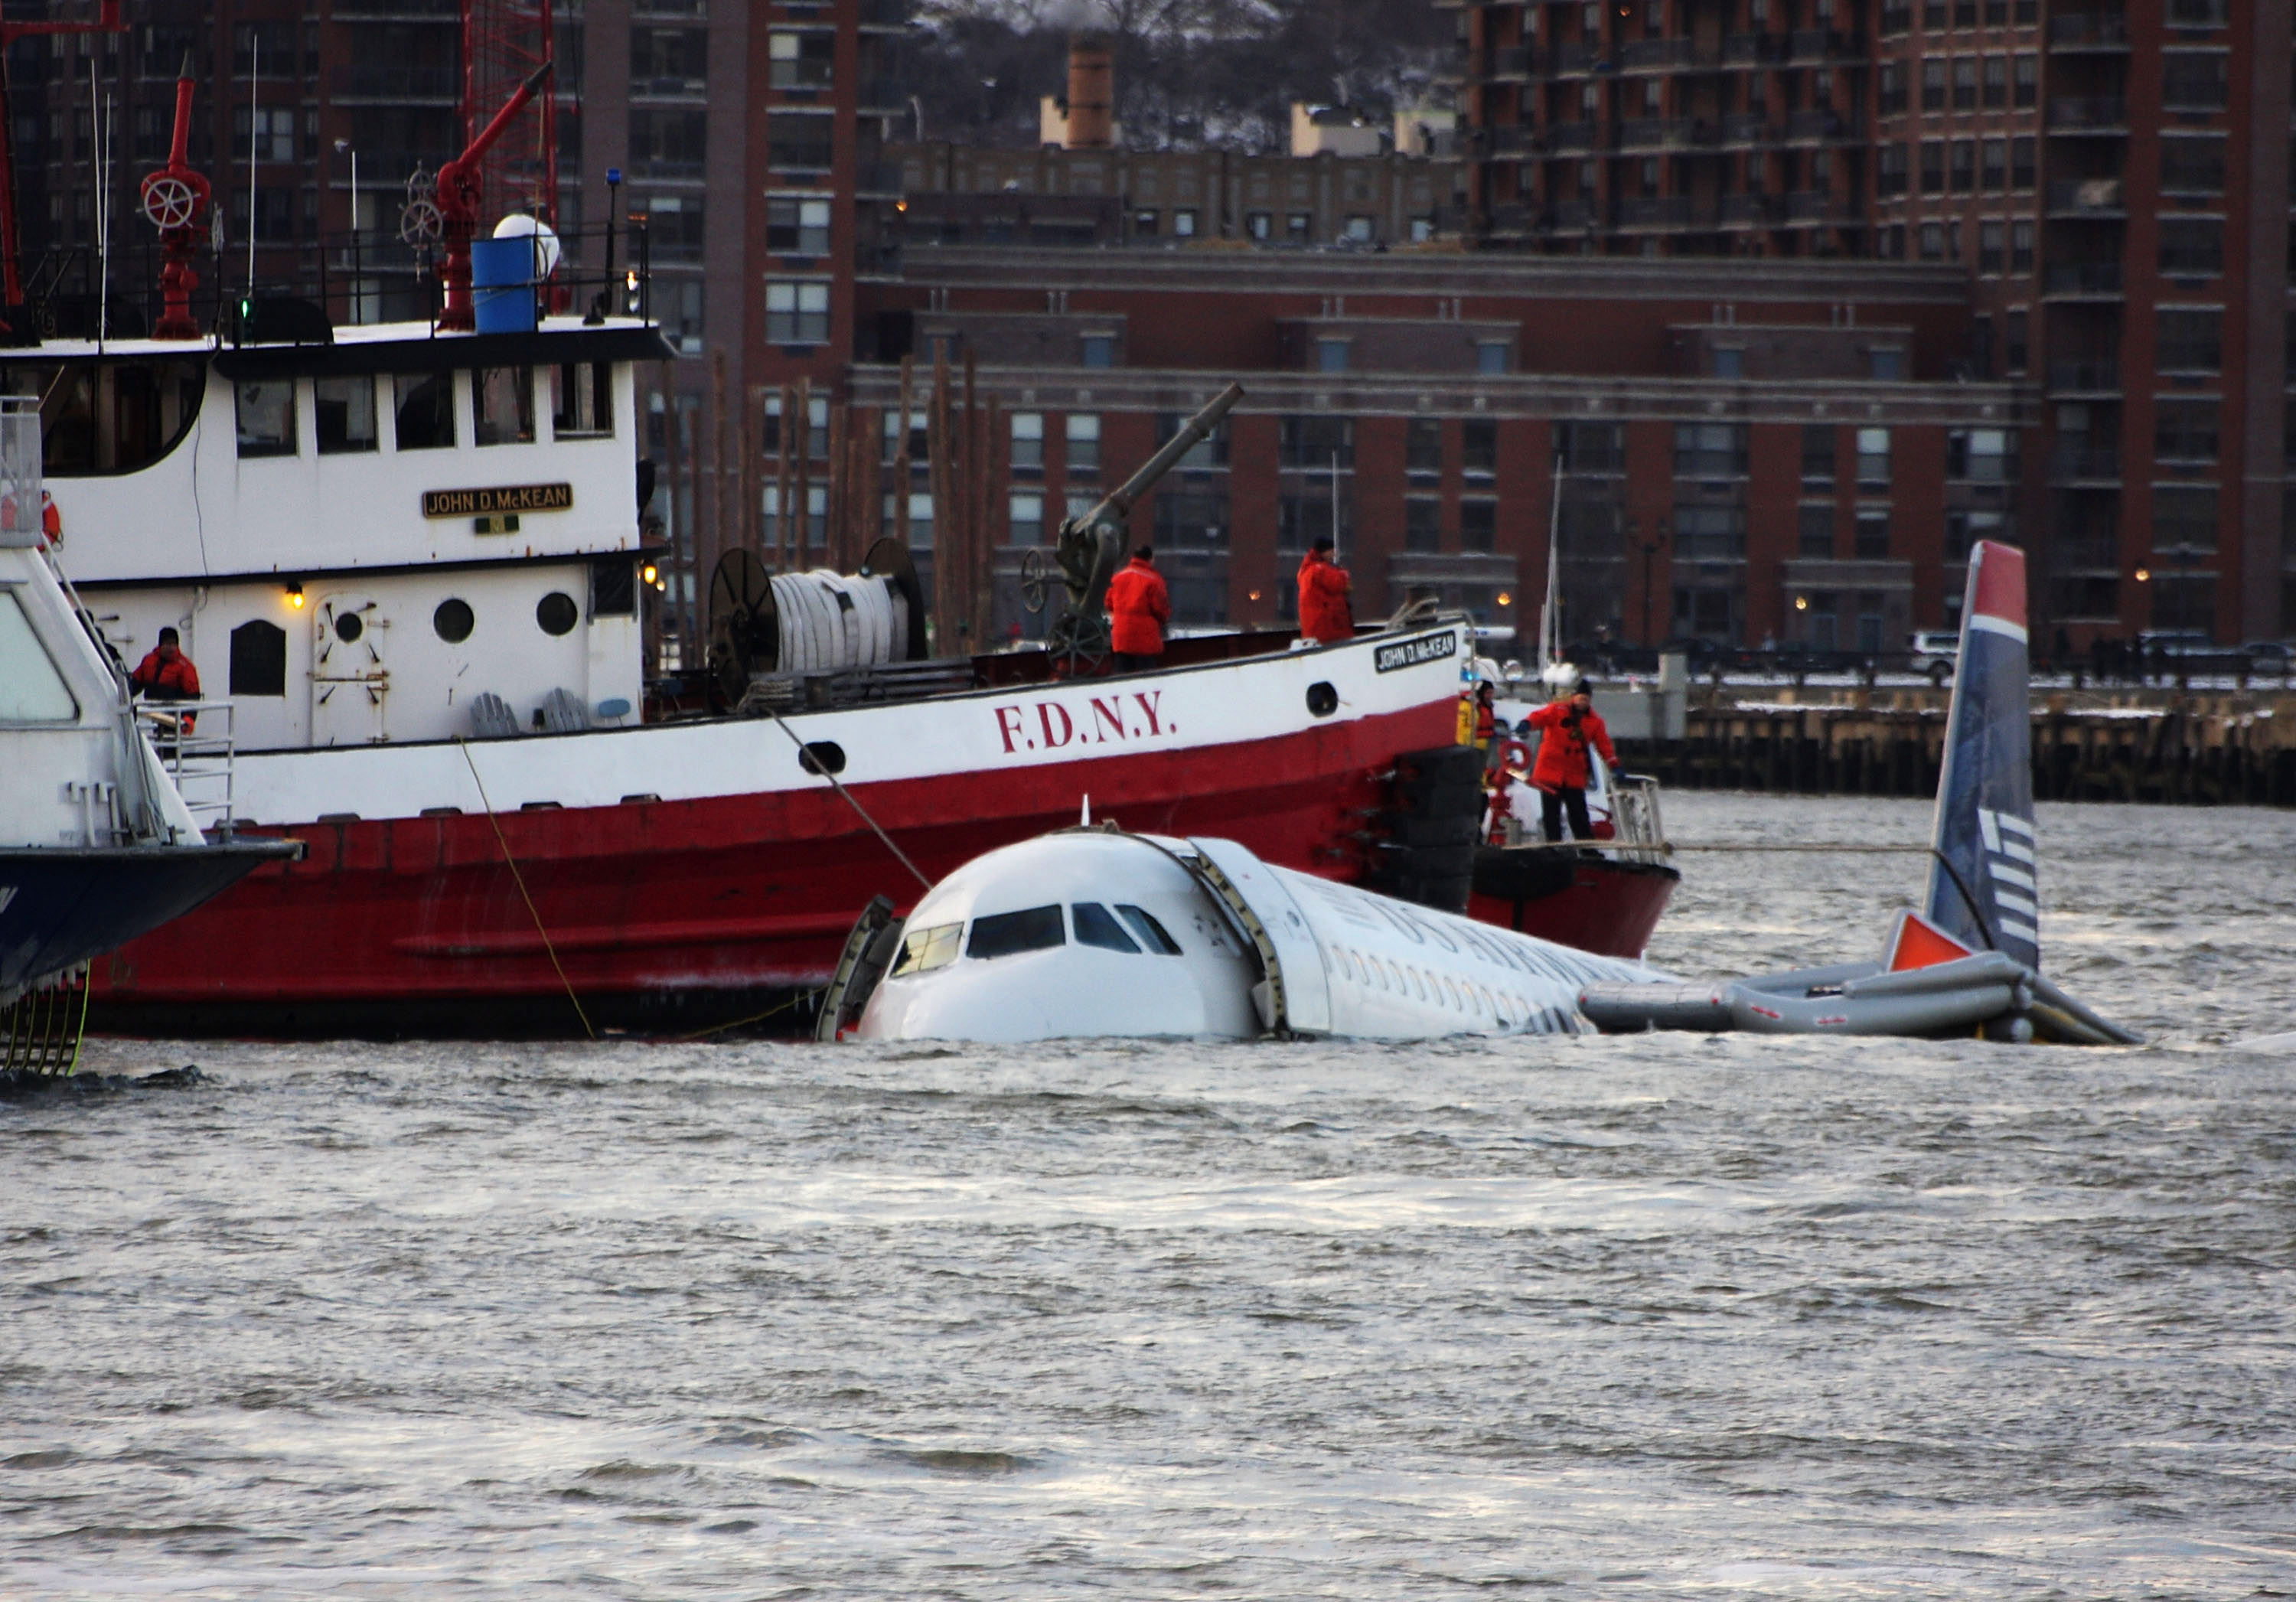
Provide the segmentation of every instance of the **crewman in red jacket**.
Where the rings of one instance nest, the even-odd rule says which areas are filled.
[[[1160,665],[1164,647],[1163,631],[1171,615],[1167,583],[1153,566],[1153,550],[1149,545],[1136,547],[1129,563],[1111,579],[1107,592],[1107,604],[1111,619],[1111,643],[1118,672],[1145,671]]]
[[[1542,735],[1530,780],[1541,794],[1542,832],[1548,842],[1561,842],[1563,815],[1567,808],[1572,838],[1583,842],[1594,839],[1585,796],[1591,772],[1588,756],[1589,744],[1599,750],[1604,760],[1615,768],[1618,760],[1603,719],[1593,711],[1588,685],[1581,679],[1568,697],[1536,710],[1526,721]]]
[[[172,702],[201,700],[201,689],[196,666],[180,649],[178,630],[170,626],[160,628],[154,649],[146,655],[129,677],[130,690],[155,702]],[[193,727],[193,715],[185,714],[182,722],[186,732]]]
[[[1316,538],[1298,570],[1298,611],[1300,639],[1323,645],[1353,638],[1349,575],[1331,559],[1335,545],[1330,538]]]

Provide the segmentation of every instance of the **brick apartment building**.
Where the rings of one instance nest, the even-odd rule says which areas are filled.
[[[1334,529],[1366,618],[1431,592],[1496,626],[1517,625],[1543,584],[1551,517],[1558,519],[1566,629],[1576,637],[1803,642],[1824,649],[1900,650],[1907,628],[1949,620],[1970,537],[2014,531],[2030,479],[2021,453],[2032,424],[2030,392],[1958,374],[1971,314],[1959,275],[1919,264],[1791,262],[1720,291],[1702,263],[1510,260],[1488,255],[1121,250],[1054,251],[949,246],[910,252],[900,282],[869,286],[862,304],[919,354],[971,352],[1005,418],[996,523],[1002,628],[1025,627],[1010,592],[1021,555],[1070,513],[1087,508],[1229,379],[1249,392],[1218,439],[1196,451],[1133,516],[1136,533],[1157,544],[1182,622],[1279,624],[1292,616],[1293,572],[1308,542]],[[873,432],[897,401],[898,368],[878,360],[849,369],[857,426]]]
[[[2163,0],[2132,7],[2095,0],[1641,0],[1614,5],[1446,0],[1461,7],[1471,235],[1483,244],[1557,253],[1759,257],[1866,256],[1948,263],[1964,275],[1972,311],[1966,371],[2031,387],[2046,491],[2027,533],[2048,577],[2039,604],[2077,637],[2158,628],[2202,628],[2225,640],[2296,631],[2296,516],[2285,490],[2296,453],[2288,417],[2290,9],[2261,0]]]

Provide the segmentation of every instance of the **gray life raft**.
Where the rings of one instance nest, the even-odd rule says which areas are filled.
[[[1894,973],[1871,962],[1797,970],[1763,977],[1709,983],[1650,983],[1589,986],[1579,997],[1579,1010],[1604,1032],[1637,1032],[1649,1030],[1805,1034],[1951,1036],[1983,1030],[1990,1038],[2092,1045],[2138,1043],[2138,1038],[2105,1020],[2026,965],[1996,950]]]

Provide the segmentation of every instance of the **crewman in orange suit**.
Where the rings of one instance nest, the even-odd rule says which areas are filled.
[[[1154,567],[1152,546],[1144,545],[1136,547],[1129,563],[1111,579],[1106,594],[1111,621],[1111,643],[1118,672],[1151,670],[1160,665],[1164,648],[1163,631],[1171,615],[1167,583]]]
[[[1351,613],[1349,575],[1332,560],[1335,543],[1327,537],[1316,539],[1298,569],[1298,610],[1300,638],[1321,645],[1352,639],[1355,628]]]
[[[1536,710],[1526,721],[1543,734],[1530,780],[1541,794],[1543,834],[1550,842],[1561,841],[1563,812],[1567,808],[1572,837],[1588,842],[1594,838],[1585,793],[1592,773],[1587,752],[1590,744],[1600,751],[1604,760],[1615,768],[1618,760],[1603,719],[1593,711],[1589,686],[1582,678],[1568,697]]]
[[[178,630],[172,627],[163,627],[159,633],[157,644],[129,677],[130,690],[155,702],[172,702],[200,700],[202,693],[196,666],[180,649]],[[193,722],[193,715],[184,715],[184,728],[188,732]]]

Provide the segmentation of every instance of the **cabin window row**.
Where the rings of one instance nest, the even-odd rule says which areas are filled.
[[[397,451],[455,448],[466,432],[477,446],[537,443],[537,379],[547,384],[551,440],[611,438],[614,432],[610,365],[568,362],[537,369],[521,366],[240,381],[235,386],[237,453],[242,458],[299,456],[305,448],[299,412],[307,405],[313,414],[312,443],[319,455],[357,454],[390,448]]]

